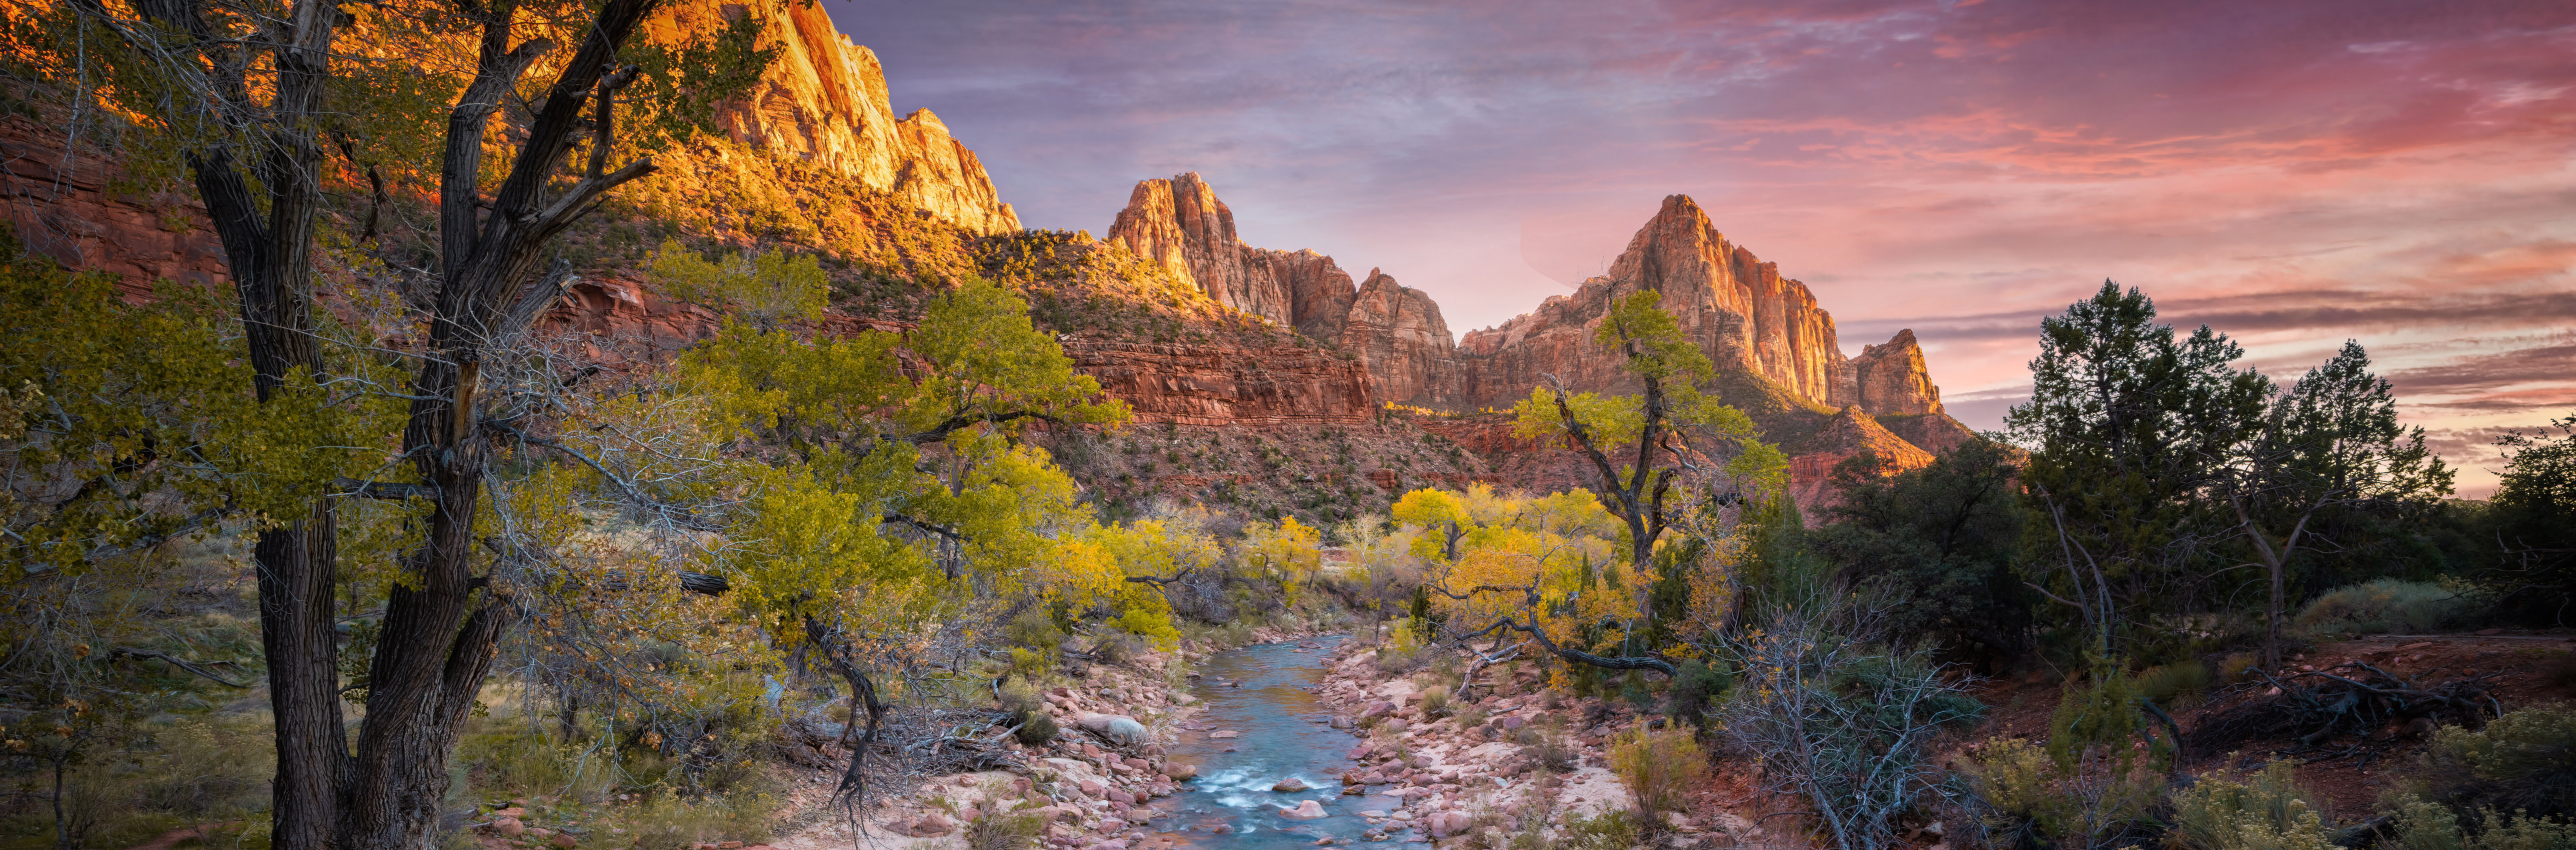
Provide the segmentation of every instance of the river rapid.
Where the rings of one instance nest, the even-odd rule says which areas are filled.
[[[1168,836],[1189,847],[1239,849],[1307,847],[1328,836],[1335,845],[1359,843],[1368,826],[1360,811],[1395,811],[1402,801],[1386,796],[1342,796],[1339,776],[1350,768],[1349,751],[1361,741],[1346,730],[1330,729],[1328,710],[1308,688],[1324,680],[1328,655],[1346,637],[1330,636],[1303,641],[1262,644],[1217,653],[1198,666],[1201,676],[1193,694],[1204,700],[1204,710],[1192,716],[1170,751],[1172,760],[1198,765],[1198,779],[1176,795],[1155,802]],[[1316,800],[1329,816],[1310,820],[1286,818],[1280,812],[1305,800]],[[1293,776],[1312,788],[1288,794],[1272,791],[1272,787]],[[1216,737],[1227,729],[1238,733],[1233,738]]]

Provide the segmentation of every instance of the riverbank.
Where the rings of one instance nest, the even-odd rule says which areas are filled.
[[[1197,758],[1174,758],[1172,747],[1184,737],[1226,730],[1191,728],[1204,703],[1190,684],[1210,657],[1238,648],[1203,639],[1186,641],[1170,652],[1146,652],[1113,664],[1073,660],[1041,693],[1046,714],[1062,729],[1056,741],[1027,747],[1005,737],[1000,746],[1028,767],[1026,774],[1005,769],[931,776],[861,812],[856,829],[830,801],[830,784],[811,776],[788,795],[785,808],[801,813],[769,846],[781,850],[824,850],[850,847],[855,839],[888,850],[956,847],[961,840],[996,831],[1009,834],[996,847],[1036,845],[1097,850],[1169,850],[1187,842],[1168,802],[1198,776]],[[1291,643],[1316,636],[1309,630],[1263,627],[1234,632],[1254,645]],[[1135,730],[1115,730],[1119,718],[1134,721]],[[1201,830],[1200,838],[1223,834]]]

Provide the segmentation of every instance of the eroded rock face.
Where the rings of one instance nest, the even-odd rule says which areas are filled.
[[[767,19],[766,46],[780,48],[780,56],[744,97],[719,106],[718,123],[732,140],[780,155],[806,160],[858,178],[870,188],[900,196],[920,209],[972,231],[988,234],[1020,230],[1014,210],[1000,199],[979,160],[927,109],[896,119],[880,62],[874,54],[837,31],[823,6],[780,0],[760,0],[750,4],[686,3],[647,25],[646,38],[674,44],[694,35],[714,32],[746,13]]]
[[[1856,402],[1849,368],[1837,345],[1833,320],[1803,283],[1780,276],[1776,266],[1727,241],[1688,195],[1668,195],[1657,215],[1638,232],[1606,275],[1587,281],[1574,295],[1549,298],[1539,309],[1494,328],[1469,333],[1460,346],[1472,355],[1470,400],[1477,406],[1507,404],[1526,395],[1543,374],[1555,374],[1575,390],[1627,392],[1636,390],[1617,359],[1591,341],[1612,300],[1644,289],[1661,293],[1660,306],[1674,314],[1684,333],[1701,347],[1720,370],[1743,370],[1760,375],[1810,401],[1835,406]]]
[[[1163,263],[1172,273],[1195,284],[1220,304],[1285,325],[1295,325],[1291,299],[1265,263],[1247,263],[1254,251],[1245,246],[1236,234],[1232,213],[1196,172],[1163,179],[1141,181],[1105,236],[1108,242],[1122,244],[1138,256]]]
[[[1436,302],[1424,292],[1400,286],[1394,278],[1374,268],[1355,294],[1338,338],[1341,349],[1358,355],[1384,401],[1446,409],[1464,405],[1464,371]]]
[[[1129,402],[1139,422],[1202,425],[1361,424],[1372,419],[1376,406],[1368,373],[1357,363],[1323,351],[1291,346],[1268,348],[1234,348],[1212,345],[1159,345],[1073,339],[1064,345],[1077,370],[1095,378],[1110,396]]]
[[[1366,282],[1356,285],[1331,257],[1310,250],[1284,251],[1247,247],[1237,235],[1232,212],[1196,172],[1140,182],[1104,237],[1194,283],[1216,302],[1294,328],[1310,338],[1334,344],[1357,357],[1374,386],[1376,400],[1445,409],[1463,404],[1464,382],[1453,339],[1429,295],[1397,284],[1393,278],[1373,269]]]
[[[1924,355],[1912,331],[1905,328],[1883,345],[1865,346],[1862,354],[1850,360],[1855,389],[1854,402],[1873,414],[1930,414],[1943,412],[1938,387],[1932,384]]]
[[[198,285],[230,285],[227,257],[202,205],[192,193],[167,193],[141,199],[108,189],[122,173],[118,164],[90,155],[64,157],[62,132],[41,128],[34,122],[12,116],[0,119],[0,201],[16,237],[27,250],[51,257],[69,268],[99,270],[122,275],[120,289],[129,300],[147,297],[156,278]]]

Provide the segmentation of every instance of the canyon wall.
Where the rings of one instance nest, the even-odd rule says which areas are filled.
[[[1435,300],[1374,268],[1359,285],[1330,257],[1309,250],[1283,251],[1249,247],[1238,237],[1232,212],[1196,172],[1139,182],[1105,234],[1105,241],[1163,266],[1221,304],[1334,345],[1354,356],[1376,388],[1376,401],[1446,409],[1467,405],[1464,367]]]
[[[804,160],[856,178],[871,189],[896,195],[919,209],[981,235],[1021,230],[1013,209],[1001,200],[975,153],[953,138],[937,116],[924,108],[899,119],[895,115],[881,65],[873,52],[836,31],[824,6],[790,0],[760,0],[751,4],[680,3],[647,25],[646,38],[675,44],[691,34],[713,33],[743,14],[756,14],[768,21],[763,46],[778,48],[781,54],[745,96],[718,106],[718,123],[732,140],[782,156]]]

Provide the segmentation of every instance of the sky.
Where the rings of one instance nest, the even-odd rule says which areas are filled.
[[[2424,427],[2473,498],[2493,491],[2496,433],[2576,414],[2576,2],[1835,1],[1806,3],[1504,2],[825,2],[840,29],[881,56],[897,114],[927,106],[979,157],[1028,227],[1105,231],[1138,180],[1199,171],[1233,210],[1241,236],[1256,247],[1323,251],[1356,274],[1373,266],[1436,297],[1453,332],[1498,324],[1606,269],[1668,193],[1692,195],[1727,237],[1809,285],[1837,321],[1846,354],[1914,328],[1953,416],[1987,429],[2026,394],[2039,321],[2112,281],[2143,289],[2176,326],[2207,324],[2246,345],[2249,363],[2286,382],[2358,339],[2397,389],[2405,422]]]

